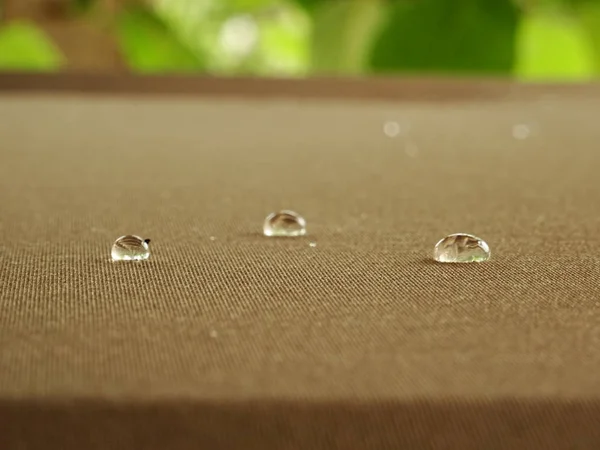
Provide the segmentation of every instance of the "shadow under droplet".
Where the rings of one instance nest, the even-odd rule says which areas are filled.
[[[423,258],[418,261],[422,264],[433,266],[436,266],[444,264],[437,261],[436,261],[432,258]]]
[[[262,232],[244,232],[246,233],[241,233],[233,235],[231,237],[235,236],[247,238],[263,238],[265,237]]]
[[[489,263],[489,261],[484,261],[476,262],[478,261],[468,262],[441,262],[437,261],[432,258],[421,258],[418,262],[425,265],[432,266],[436,266],[443,267],[441,266],[456,267],[462,267],[479,266],[486,263]]]

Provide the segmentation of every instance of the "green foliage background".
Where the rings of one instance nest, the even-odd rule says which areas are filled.
[[[510,76],[524,80],[544,80],[578,81],[596,78],[600,75],[600,0],[212,0],[156,0],[151,4],[133,1],[116,15],[103,14],[100,2],[92,0],[72,0],[71,14],[94,23],[105,23],[108,17],[111,32],[115,35],[121,54],[132,71],[144,73],[189,72],[225,75],[302,76],[314,74],[361,74],[470,75]],[[68,62],[61,52],[36,24],[19,21],[0,25],[0,70],[24,70],[58,71]]]

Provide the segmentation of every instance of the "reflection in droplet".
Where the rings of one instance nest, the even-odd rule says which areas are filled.
[[[524,124],[516,124],[518,125],[514,125],[512,130],[512,134],[515,139],[522,140],[526,139],[531,135],[531,131],[530,127]]]
[[[263,229],[264,236],[277,237],[294,237],[306,235],[306,222],[304,218],[295,212],[288,210],[282,210],[268,215],[264,222]]]
[[[127,235],[118,238],[112,246],[111,255],[113,261],[139,261],[148,259],[150,255],[150,251],[149,247],[150,239],[145,240],[135,235]]]
[[[316,247],[317,247],[317,243],[315,242],[311,242],[310,241],[309,246],[313,248]]]
[[[438,242],[434,249],[434,260],[444,263],[458,263],[481,262],[488,260],[491,256],[491,252],[487,243],[481,239],[473,235],[462,233],[456,233],[448,236]]]

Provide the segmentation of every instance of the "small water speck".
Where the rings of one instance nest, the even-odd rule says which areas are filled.
[[[111,256],[113,261],[137,261],[146,260],[150,257],[149,239],[142,239],[141,237],[133,235],[126,235],[118,238],[114,243],[111,250]]]
[[[527,139],[531,134],[531,130],[529,126],[524,124],[516,124],[518,125],[514,125],[512,130],[512,134],[515,139],[522,140]]]
[[[212,241],[215,241],[217,238],[215,236],[211,236],[208,238]]]
[[[464,233],[457,233],[448,236],[439,241],[435,246],[434,251],[434,260],[443,263],[458,263],[481,262],[486,261],[491,257],[491,252],[487,243],[476,236]]]
[[[397,137],[400,134],[401,130],[400,124],[394,121],[386,121],[384,124],[383,130],[385,135],[391,138]]]
[[[313,248],[316,247],[317,247],[317,243],[315,242],[311,242],[310,241],[309,246]]]
[[[420,151],[419,147],[413,142],[407,142],[405,145],[405,151],[406,155],[412,158],[416,158],[418,155]]]
[[[263,232],[265,236],[274,237],[294,237],[306,235],[306,222],[304,218],[295,212],[288,210],[283,210],[278,212],[272,213],[266,217],[263,226]]]
[[[210,329],[209,336],[214,339],[218,337],[218,332],[216,330],[212,329],[211,331]]]

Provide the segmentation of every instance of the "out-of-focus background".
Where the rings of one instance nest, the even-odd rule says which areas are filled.
[[[3,0],[0,4],[0,70],[161,73],[196,73],[226,76],[246,75],[265,76],[357,75],[382,74],[507,76],[526,81],[582,81],[600,77],[600,0],[144,0]]]

